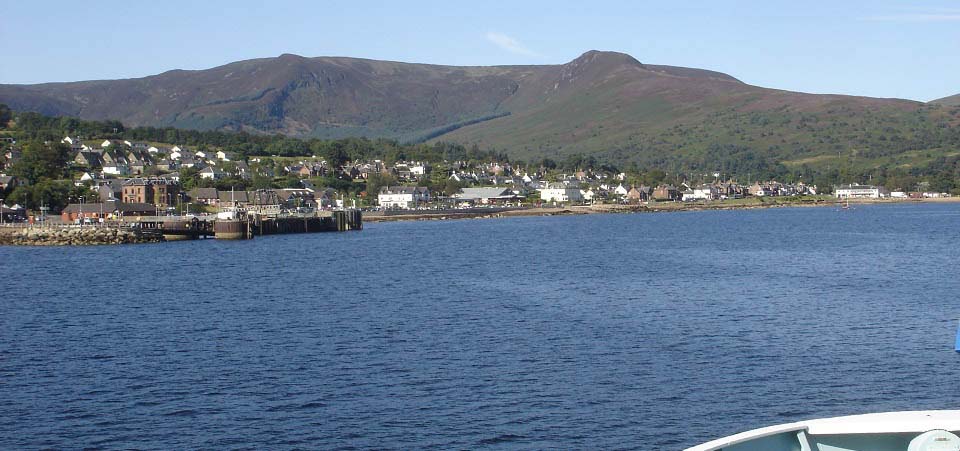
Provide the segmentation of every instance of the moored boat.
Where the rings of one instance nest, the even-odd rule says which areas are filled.
[[[687,449],[687,451],[960,451],[960,410],[943,410],[939,411],[915,411],[891,412],[817,419],[761,428],[710,441]]]
[[[222,206],[216,217],[214,224],[214,235],[216,239],[238,240],[254,238],[250,228],[248,212],[239,205],[233,198],[233,192],[231,189],[231,203],[227,206]]]

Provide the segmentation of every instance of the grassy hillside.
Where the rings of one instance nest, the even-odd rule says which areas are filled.
[[[960,113],[956,109],[903,100],[829,95],[813,95],[753,87],[725,77],[706,77],[698,73],[678,75],[657,73],[648,66],[621,61],[619,66],[611,67],[610,55],[604,54],[578,63],[587,76],[575,77],[566,84],[554,83],[538,104],[526,105],[510,116],[464,127],[438,138],[510,151],[516,157],[528,159],[555,158],[578,153],[589,154],[605,160],[660,168],[716,170],[749,168],[750,160],[793,161],[853,152],[862,159],[875,159],[910,151],[960,146]],[[581,67],[592,64],[606,65],[592,74]]]
[[[0,101],[17,110],[98,120],[117,119],[130,126],[171,126],[187,129],[221,129],[320,137],[342,137],[349,136],[390,137],[427,132],[440,127],[475,120],[498,112],[498,105],[517,89],[512,78],[491,70],[386,62],[347,58],[305,58],[293,55],[244,61],[202,71],[174,71],[139,79],[32,85],[0,85]]]
[[[949,106],[960,106],[960,94],[951,96],[932,101],[929,103]]]
[[[591,51],[564,65],[460,67],[413,64],[346,58],[305,58],[293,55],[245,61],[201,71],[174,71],[139,79],[32,85],[0,85],[0,101],[16,109],[93,119],[117,119],[128,125],[171,126],[185,129],[246,131],[256,134],[281,133],[298,137],[337,138],[352,136],[383,137],[408,141],[447,141],[495,149],[524,160],[589,154],[602,161],[667,169],[741,172],[783,164],[795,167],[829,165],[830,159],[849,155],[859,161],[898,161],[899,156],[912,161],[929,150],[935,159],[960,147],[960,109],[943,103],[927,104],[904,100],[796,93],[747,85],[728,75],[704,70],[644,64],[622,53]]]

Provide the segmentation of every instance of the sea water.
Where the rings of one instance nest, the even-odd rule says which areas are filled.
[[[0,247],[0,448],[503,449],[517,448],[674,450],[750,428],[817,417],[896,410],[960,407],[960,355],[952,349],[960,307],[960,204],[754,210],[388,223],[370,223],[360,232],[274,236],[239,242],[205,240],[148,245],[42,248]]]

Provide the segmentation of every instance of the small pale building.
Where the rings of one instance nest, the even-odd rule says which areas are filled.
[[[219,180],[227,176],[225,172],[217,168],[211,166],[203,169],[199,171],[199,175],[201,179]]]
[[[569,186],[562,183],[552,183],[540,190],[541,199],[545,202],[551,202],[564,203],[571,202],[575,203],[584,201],[580,188],[578,187]]]
[[[835,190],[835,195],[838,199],[861,198],[875,198],[888,197],[890,193],[880,186],[847,184],[838,186]]]
[[[113,163],[105,164],[103,165],[102,170],[103,175],[124,176],[131,175],[130,166],[126,162],[122,161],[114,161]]]
[[[385,208],[406,209],[413,209],[425,205],[430,202],[430,193],[429,189],[425,187],[405,186],[390,186],[386,187],[382,187],[378,195],[378,202],[380,206]]]
[[[452,197],[464,202],[487,204],[499,204],[512,202],[518,199],[517,195],[511,188],[493,187],[481,187],[477,188],[464,188]]]

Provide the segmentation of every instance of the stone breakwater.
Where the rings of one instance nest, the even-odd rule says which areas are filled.
[[[127,244],[147,243],[164,241],[162,236],[126,229],[91,227],[31,227],[27,228],[15,228],[0,230],[0,245],[21,245],[44,246]]]

